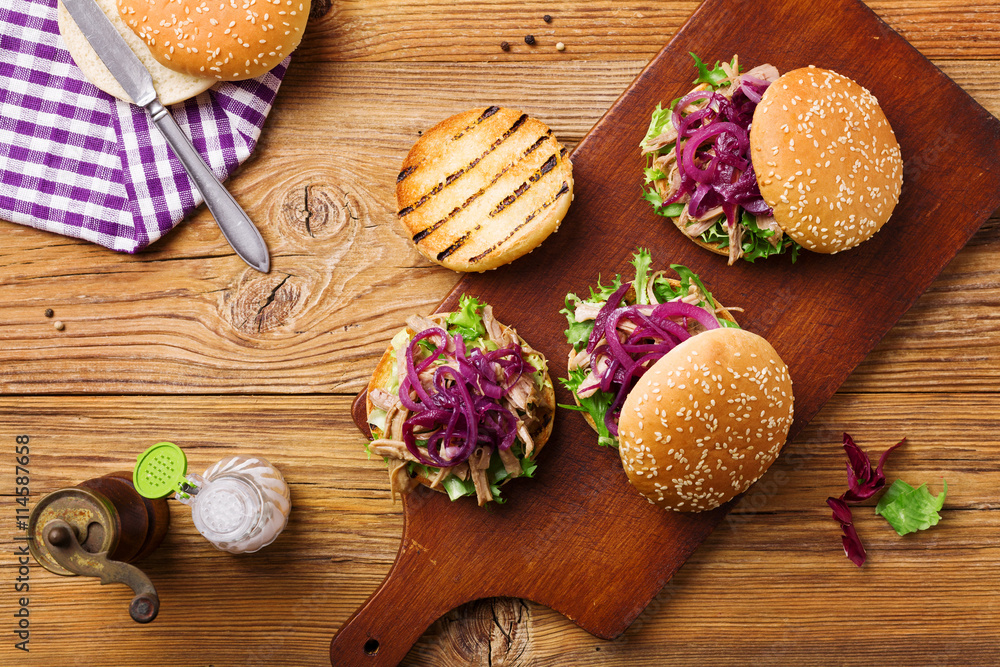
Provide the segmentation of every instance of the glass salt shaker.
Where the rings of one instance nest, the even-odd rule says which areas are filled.
[[[232,553],[252,553],[273,542],[286,526],[291,509],[289,489],[280,472],[263,457],[230,456],[209,467],[203,474],[186,474],[187,462],[183,451],[174,444],[163,442],[149,448],[139,457],[134,476],[136,489],[148,497],[163,497],[173,492],[176,499],[190,507],[195,526],[204,537],[217,548]]]

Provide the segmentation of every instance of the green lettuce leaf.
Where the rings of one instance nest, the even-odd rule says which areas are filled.
[[[742,243],[743,253],[743,259],[752,263],[757,259],[778,255],[790,250],[793,264],[797,259],[801,246],[785,234],[776,248],[768,239],[775,233],[769,230],[760,230],[756,223],[756,217],[743,210],[741,220],[745,229]],[[703,241],[710,244],[718,244],[720,248],[726,249],[729,244],[729,236],[725,217],[721,217],[714,225],[703,233],[699,238]]]
[[[667,178],[667,174],[657,167],[651,166],[644,167],[645,183],[647,184],[651,183],[655,180],[662,180]],[[660,202],[662,205],[662,198]]]
[[[474,496],[476,492],[474,484],[470,479],[462,480],[454,475],[450,475],[441,482],[452,501],[465,496],[470,495]]]
[[[721,86],[728,78],[724,70],[721,68],[720,61],[716,61],[715,66],[710,70],[694,52],[689,53],[693,58],[699,74],[698,78],[694,80],[694,84],[708,83],[713,89]],[[734,54],[733,60],[730,64],[734,69],[737,65],[737,59]]]
[[[942,509],[947,491],[947,484],[944,480],[942,492],[936,497],[932,495],[924,484],[917,488],[911,486],[901,479],[897,479],[883,495],[875,509],[875,513],[884,517],[900,536],[927,529],[941,521],[938,512]]]
[[[613,394],[599,390],[591,396],[584,398],[577,398],[581,406],[560,404],[559,407],[589,413],[598,428],[598,445],[618,447],[618,441],[616,437],[611,435],[605,424],[604,418],[607,410],[614,398]],[[575,395],[580,386],[589,373],[587,369],[577,369],[569,372],[569,378],[560,378],[560,382]]]
[[[484,305],[479,299],[463,294],[460,298],[458,309],[447,316],[448,332],[452,334],[457,333],[461,335],[467,344],[471,344],[486,335],[486,331],[481,312]]]
[[[658,103],[652,114],[650,125],[645,136],[640,145],[644,148],[647,143],[663,133],[667,126],[671,121],[672,112],[670,108],[664,109]]]
[[[646,292],[646,288],[650,272],[651,256],[648,250],[644,248],[638,248],[637,252],[633,255],[632,263],[635,268],[635,278],[633,282],[633,287],[636,293],[637,304],[642,305],[648,304],[649,302]]]
[[[603,285],[599,277],[597,289],[590,287],[590,298],[582,299],[574,293],[567,294],[565,301],[565,307],[558,312],[566,316],[569,327],[565,332],[568,343],[575,348],[587,342],[594,326],[594,320],[586,320],[579,323],[575,318],[576,307],[581,303],[604,303],[616,291],[621,287],[621,275],[616,275],[613,281],[607,286]]]

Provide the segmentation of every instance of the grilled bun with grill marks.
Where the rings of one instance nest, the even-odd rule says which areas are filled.
[[[559,227],[573,197],[572,167],[563,149],[546,125],[517,110],[494,106],[471,110],[448,118],[423,134],[407,155],[397,179],[398,217],[420,252],[430,260],[456,271],[482,271],[504,265],[531,251]]]
[[[165,67],[194,76],[209,77],[218,80],[239,80],[259,77],[281,63],[301,42],[310,10],[310,0],[255,0],[251,3],[221,0],[118,0],[118,10],[122,18],[135,34],[144,40],[153,56]]]
[[[903,167],[899,145],[889,124],[875,97],[861,85],[835,72],[810,66],[786,73],[768,87],[754,113],[750,138],[752,159],[761,194],[773,211],[774,219],[791,238],[810,251],[832,254],[852,247],[873,236],[890,217],[902,191]]]
[[[667,509],[694,513],[715,508],[742,493],[768,469],[784,445],[793,417],[792,383],[787,368],[771,345],[762,337],[741,329],[723,328],[703,332],[681,343],[650,367],[625,399],[619,422],[619,452],[629,481],[652,503]]]

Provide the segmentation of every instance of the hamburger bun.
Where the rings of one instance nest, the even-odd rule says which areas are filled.
[[[738,325],[736,320],[729,311],[716,300],[713,296],[712,300],[715,306],[717,316],[734,324]],[[595,432],[600,432],[592,416],[587,412],[580,412],[585,420]],[[636,296],[634,288],[630,288],[623,299],[625,303],[631,305],[636,302]],[[675,288],[680,286],[680,281],[668,278],[668,282]],[[578,407],[582,407],[580,401],[575,392],[571,392],[574,401]],[[572,347],[569,352],[569,358],[572,359],[576,354]]]
[[[528,430],[535,446],[531,458],[535,459],[550,437],[554,426],[554,414],[556,405],[554,387],[547,370],[544,374],[544,381],[542,400],[542,408],[548,417]],[[393,346],[389,345],[383,354],[366,388],[366,414],[370,418],[375,407],[371,399],[371,394],[374,389],[388,386],[391,380],[393,366],[396,362]],[[446,491],[440,485],[432,486],[432,480],[421,473],[417,473],[413,480],[436,491],[444,493]],[[431,314],[428,318],[444,326],[448,313]],[[371,427],[372,439],[378,439],[384,436],[380,428]],[[528,350],[532,349],[514,330],[508,327],[516,336],[523,349]],[[413,330],[407,327],[407,332],[412,336]],[[507,482],[509,478],[501,482],[501,486]]]
[[[151,75],[153,84],[161,104],[170,105],[195,97],[217,83],[215,79],[202,76],[193,76],[177,72],[162,65],[155,59],[143,41],[129,29],[119,15],[115,0],[95,0]],[[57,14],[59,29],[73,60],[88,80],[99,89],[118,99],[129,103],[134,102],[116,80],[91,46],[63,3],[59,1]]]
[[[422,254],[430,260],[455,271],[483,271],[509,263],[534,249],[559,227],[573,197],[572,165],[548,126],[517,110],[493,106],[474,109],[448,118],[423,134],[407,155],[397,179],[396,189],[399,220]]]
[[[810,66],[788,72],[768,87],[754,113],[750,139],[752,160],[761,194],[772,209],[775,220],[791,238],[808,250],[823,253],[835,253],[855,246],[875,234],[889,218],[899,198],[904,174],[900,149],[889,123],[874,96],[866,89],[847,77],[831,71]]]
[[[144,41],[152,54],[164,67],[196,77],[207,77],[217,80],[239,80],[259,77],[281,63],[301,42],[310,10],[310,0],[263,0],[250,4],[219,0],[200,2],[192,0],[118,0],[118,11],[131,30]]]
[[[629,481],[652,503],[670,510],[693,512],[713,509],[742,493],[768,469],[785,443],[793,416],[792,385],[788,370],[772,346],[764,338],[741,329],[721,328],[697,334],[663,356],[639,381],[624,402],[619,424],[620,456]]]

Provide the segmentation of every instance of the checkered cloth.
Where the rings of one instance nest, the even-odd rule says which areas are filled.
[[[203,201],[143,108],[117,100],[90,84],[73,62],[58,32],[56,0],[0,0],[0,219],[91,241],[115,250],[134,252],[159,239]],[[214,172],[223,181],[251,154],[287,67],[287,60],[260,79],[221,83],[190,101],[172,106],[170,111]]]

